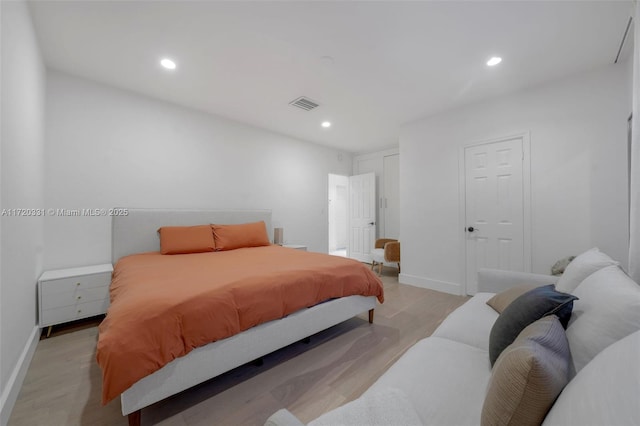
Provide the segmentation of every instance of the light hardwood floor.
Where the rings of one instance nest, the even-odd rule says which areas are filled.
[[[394,269],[384,269],[385,304],[376,307],[374,325],[368,323],[366,313],[312,336],[310,344],[299,342],[264,357],[264,365],[247,364],[184,392],[142,410],[142,425],[262,425],[269,416],[280,408],[288,408],[305,423],[332,409],[358,397],[400,356],[418,340],[430,335],[449,313],[464,302],[467,298],[400,284]],[[121,415],[119,398],[102,407],[100,403],[101,374],[95,359],[97,328],[95,323],[69,332],[59,331],[49,338],[40,341],[10,419],[9,426],[126,425],[128,420]]]

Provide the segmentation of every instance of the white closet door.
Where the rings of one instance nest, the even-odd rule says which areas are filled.
[[[382,206],[384,214],[384,233],[381,237],[399,239],[400,213],[399,186],[399,154],[393,155],[385,156],[383,160],[383,193]]]
[[[350,198],[349,209],[349,240],[348,257],[364,262],[371,262],[371,250],[375,244],[376,200],[375,173],[368,173],[349,177],[349,194]]]

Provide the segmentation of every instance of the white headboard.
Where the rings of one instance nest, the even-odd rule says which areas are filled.
[[[157,231],[161,226],[188,226],[214,223],[219,224],[237,224],[261,221],[265,221],[270,241],[272,240],[271,210],[197,210],[175,209],[135,209],[117,208],[116,211],[128,210],[127,216],[112,216],[112,260],[114,264],[122,257],[130,254],[160,250],[159,239]]]

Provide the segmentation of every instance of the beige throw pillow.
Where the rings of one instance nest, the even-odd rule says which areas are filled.
[[[565,331],[557,317],[552,315],[542,318],[526,327],[518,336],[515,341],[502,352],[494,365],[483,407],[481,421],[482,426],[512,425],[516,426],[540,425],[556,399],[569,380],[570,368],[570,353]]]
[[[499,313],[503,312],[505,308],[521,295],[531,290],[540,286],[539,284],[523,284],[516,286],[512,287],[497,294],[487,301],[486,303],[496,311]]]

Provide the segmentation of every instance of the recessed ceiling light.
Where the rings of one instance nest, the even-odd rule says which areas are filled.
[[[321,123],[321,126],[324,128],[329,128],[331,126],[331,122],[327,121],[325,121]]]
[[[500,63],[501,63],[502,59],[501,57],[496,57],[494,56],[489,59],[486,64],[489,66],[494,66]]]
[[[160,62],[160,63],[164,68],[169,69],[171,70],[176,69],[176,63],[172,60],[167,58],[163,58]]]

